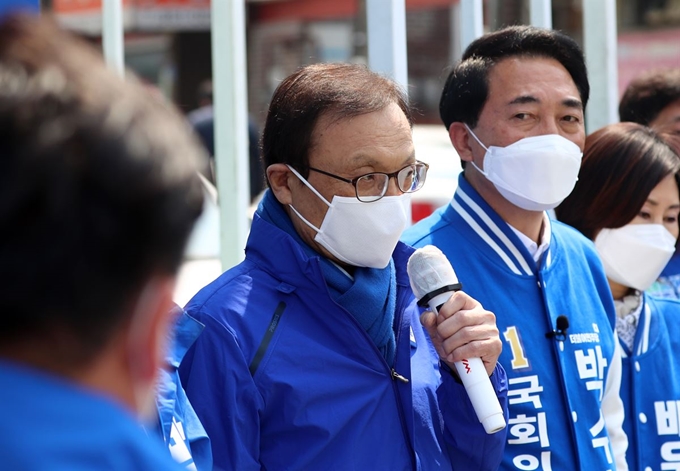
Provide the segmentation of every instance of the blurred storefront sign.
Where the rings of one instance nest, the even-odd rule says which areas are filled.
[[[123,0],[123,20],[126,31],[136,31],[141,32],[150,31],[154,32],[173,31],[208,31],[210,27],[210,0]],[[64,27],[84,34],[95,35],[101,34],[101,21],[102,0],[53,0],[52,9],[58,20]]]
[[[620,97],[632,79],[646,71],[659,68],[680,68],[680,29],[626,32],[618,34],[618,81],[619,95]]]

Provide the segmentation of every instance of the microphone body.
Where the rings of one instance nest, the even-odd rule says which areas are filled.
[[[409,260],[407,269],[413,291],[419,300],[418,304],[422,307],[426,305],[437,315],[440,307],[457,291],[461,289],[454,271],[444,254],[434,246],[427,246],[416,250]],[[464,386],[479,420],[488,434],[493,434],[505,428],[506,424],[502,409],[481,358],[469,358],[453,363]]]

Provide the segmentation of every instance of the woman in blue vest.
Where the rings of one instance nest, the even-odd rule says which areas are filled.
[[[629,442],[626,457],[630,470],[680,469],[680,317],[680,302],[656,298],[644,292],[657,278],[672,255],[679,232],[678,217],[680,206],[678,175],[680,160],[674,149],[680,149],[680,137],[658,133],[644,126],[632,123],[618,123],[603,128],[587,137],[579,179],[573,192],[556,210],[558,219],[576,228],[593,241],[604,266],[616,308],[616,329],[623,351],[623,368],[621,394],[625,408],[624,426]]]

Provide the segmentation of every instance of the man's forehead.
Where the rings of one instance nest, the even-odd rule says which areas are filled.
[[[564,66],[554,58],[541,56],[512,56],[497,62],[490,68],[488,76],[489,95],[502,95],[508,104],[518,104],[534,102],[541,99],[535,92],[546,92],[544,84],[549,83],[558,87],[565,92],[569,89],[576,96],[565,97],[565,106],[582,106],[578,88],[572,77]]]
[[[335,114],[322,115],[317,122],[311,137],[309,158],[311,163],[322,165],[324,163],[347,172],[362,168],[370,170],[371,168],[381,171],[392,168],[396,165],[405,166],[415,160],[411,128],[402,110],[396,104],[374,112],[353,116],[339,116]]]
[[[680,126],[680,99],[679,99],[672,102],[665,106],[653,120],[651,120],[650,125],[655,126],[671,126],[676,129]]]

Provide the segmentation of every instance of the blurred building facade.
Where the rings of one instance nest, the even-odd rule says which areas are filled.
[[[339,61],[366,62],[365,0],[246,0],[249,106],[251,115],[261,125],[272,93],[279,81],[300,66],[318,61]],[[126,64],[173,99],[184,111],[197,107],[196,91],[200,82],[211,76],[210,23],[210,0],[125,0]],[[421,123],[437,123],[439,95],[449,67],[457,60],[460,53],[455,11],[459,0],[406,0],[409,94],[417,109],[416,120]],[[619,88],[621,92],[633,77],[644,70],[655,67],[680,67],[680,0],[617,0],[617,16],[619,40]],[[101,0],[43,0],[44,7],[53,10],[62,24],[98,42],[101,34]],[[510,24],[528,24],[530,0],[484,0],[484,21],[487,32]],[[582,0],[552,0],[553,27],[564,31],[582,43]]]

